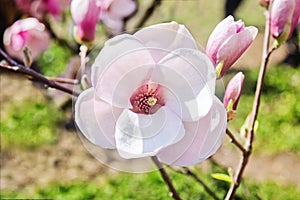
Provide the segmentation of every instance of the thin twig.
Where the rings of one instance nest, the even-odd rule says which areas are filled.
[[[157,7],[160,5],[162,0],[153,0],[152,4],[150,6],[146,11],[143,16],[140,20],[135,27],[137,29],[141,28],[152,15]]]
[[[156,156],[151,157],[152,160],[159,170],[161,174],[161,175],[168,186],[172,197],[174,198],[172,199],[178,200],[182,200],[178,193],[174,187],[172,183],[170,178],[160,162]]]
[[[72,95],[75,96],[79,96],[79,93],[76,92],[56,83],[56,82],[51,80],[47,78],[46,77],[30,68],[20,64],[15,61],[11,58],[0,48],[0,55],[1,55],[7,60],[10,65],[5,65],[7,64],[0,63],[0,67],[7,69],[12,71],[21,73],[25,75],[28,75],[30,80],[34,80],[39,82],[43,84],[47,87],[49,87],[54,88]]]
[[[227,128],[226,130],[226,134],[229,136],[232,143],[238,147],[236,148],[239,148],[244,154],[246,151],[246,150],[243,146],[243,145],[239,143],[230,130]]]
[[[75,79],[66,78],[60,77],[46,77],[47,79],[55,82],[61,83],[74,85],[79,84],[79,81]]]
[[[232,183],[226,196],[225,200],[232,200],[235,194],[235,193],[241,182],[243,173],[248,163],[250,155],[252,154],[252,145],[254,137],[254,130],[255,122],[257,118],[259,109],[260,101],[264,79],[269,58],[272,53],[276,48],[277,47],[273,47],[270,51],[269,48],[270,26],[269,13],[268,9],[265,14],[266,16],[266,21],[265,30],[264,41],[261,66],[260,65],[260,70],[257,83],[256,89],[251,116],[250,127],[247,135],[245,147],[243,147],[247,150],[244,152],[239,165],[236,171],[234,179]],[[270,4],[269,8],[272,6]],[[272,2],[269,3],[271,4]]]
[[[173,170],[176,172],[186,175],[190,176],[192,178],[201,185],[202,185],[205,190],[213,199],[218,200],[220,199],[216,196],[216,195],[203,180],[202,180],[194,173],[188,168],[186,167],[182,167],[181,170],[177,170],[171,167],[169,168]]]

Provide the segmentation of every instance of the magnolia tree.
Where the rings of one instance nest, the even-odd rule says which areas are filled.
[[[126,23],[138,10],[138,3],[133,0],[14,0],[15,4],[24,17],[17,20],[6,29],[3,36],[4,49],[0,49],[2,58],[0,65],[4,69],[21,73],[46,86],[69,94],[74,101],[74,118],[80,137],[95,145],[84,144],[95,157],[101,161],[101,155],[113,150],[121,160],[134,159],[151,160],[158,168],[174,199],[181,199],[164,167],[169,166],[177,166],[176,171],[197,178],[188,167],[198,164],[214,155],[222,143],[225,133],[229,137],[233,144],[241,153],[240,162],[228,177],[231,184],[225,199],[233,199],[236,190],[240,185],[245,168],[252,153],[252,145],[255,135],[255,124],[259,109],[260,98],[268,60],[273,51],[290,38],[298,22],[300,13],[300,0],[287,0],[259,1],[265,8],[265,31],[261,65],[252,110],[246,120],[246,132],[241,142],[226,126],[234,117],[242,91],[245,75],[240,71],[228,82],[222,101],[215,95],[216,83],[221,80],[231,66],[235,63],[254,41],[258,31],[256,27],[246,26],[242,20],[235,21],[232,16],[228,16],[217,25],[209,37],[205,50],[198,45],[188,27],[173,21],[142,27],[162,1],[155,0],[141,17],[136,26],[136,30],[126,30]],[[51,39],[56,40],[81,58],[81,67],[76,76],[66,78],[62,77],[47,77],[30,67],[48,47]],[[70,45],[68,41],[58,37],[52,26],[68,19],[74,22],[69,34],[78,45]],[[98,26],[104,27],[108,40],[98,48],[94,41],[97,37],[96,30]],[[97,54],[95,59],[87,63],[90,51]],[[217,199],[216,195],[202,182],[205,189],[213,198]],[[140,172],[149,171],[147,167],[136,170]],[[126,170],[119,166],[110,166],[119,170]]]

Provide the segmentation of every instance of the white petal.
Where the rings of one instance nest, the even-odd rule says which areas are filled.
[[[142,85],[149,76],[149,70],[155,67],[154,62],[148,50],[143,47],[143,45],[133,36],[124,34],[111,39],[105,43],[105,45],[98,56],[92,68],[92,83],[95,88],[97,96],[114,106],[126,108],[130,107],[129,99],[135,89]]]
[[[157,112],[151,115],[137,114],[129,110],[124,110],[117,122],[116,133],[116,143],[117,149],[120,155],[125,158],[135,158],[148,156],[152,156],[156,154],[163,148],[179,141],[184,135],[184,128],[180,118],[167,108],[162,106]]]
[[[226,111],[224,107],[219,100],[215,97],[213,106],[209,113],[198,121],[196,122],[185,122],[184,124],[186,132],[185,136],[179,142],[164,149],[158,154],[159,159],[163,162],[170,165],[183,166],[190,166],[200,162],[204,160],[213,154],[219,147],[222,141],[225,131],[227,123]]]
[[[75,105],[75,121],[80,130],[87,139],[93,143],[100,146],[104,148],[112,149],[115,148],[115,130],[116,120],[122,112],[122,109],[114,108],[110,105],[103,101],[95,99],[94,92],[94,88],[90,88],[90,89],[83,91],[78,98]]]
[[[153,54],[155,61],[158,61],[166,55],[165,51],[170,52],[176,49],[181,48],[185,48],[198,49],[195,41],[190,33],[186,28],[184,25],[178,24],[176,22],[173,22],[169,23],[164,23],[147,27],[142,29],[134,34],[134,35],[142,41],[146,46],[163,50],[161,54]]]
[[[213,102],[213,98],[215,89],[215,70],[209,58],[204,54],[199,51],[190,49],[179,49],[164,57],[153,72],[151,76],[152,81],[161,85],[168,90],[164,97],[166,105],[180,116],[181,116],[183,121],[195,121],[206,115],[210,109]],[[180,104],[175,103],[181,107],[174,106],[174,102],[180,102]]]

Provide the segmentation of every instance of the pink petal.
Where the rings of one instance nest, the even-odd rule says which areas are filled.
[[[134,34],[138,38],[145,44],[145,46],[159,49],[163,49],[162,50],[161,54],[153,54],[154,60],[157,62],[164,57],[167,53],[179,48],[185,48],[198,49],[197,45],[192,36],[188,30],[184,25],[178,24],[175,22],[170,23],[166,23],[150,26],[142,29]]]
[[[122,158],[135,158],[156,155],[158,151],[167,146],[175,143],[179,141],[184,135],[184,128],[180,118],[170,110],[165,107],[161,107],[157,112],[151,115],[137,114],[129,110],[124,110],[117,122],[116,131],[116,143],[117,149]]]
[[[35,18],[25,18],[17,21],[4,32],[4,43],[6,51],[12,56],[17,58],[22,61],[23,55],[22,49],[26,46],[31,52],[32,59],[35,60],[41,53],[47,49],[50,43],[50,34],[46,31],[45,26],[41,23]]]
[[[123,32],[124,30],[124,21],[121,19],[117,17],[111,16],[106,12],[102,12],[101,15],[101,19],[102,21],[108,29],[109,33],[113,35],[117,35]]]
[[[212,105],[215,88],[215,70],[209,58],[204,54],[199,51],[191,49],[178,49],[161,60],[151,76],[151,81],[159,84],[168,90],[165,94],[165,101],[166,105],[180,116],[183,121],[194,121],[206,115]]]
[[[11,47],[12,45],[13,50],[18,51],[22,50],[22,49],[25,45],[25,41],[22,36],[21,34],[17,34],[13,36],[12,36],[11,40],[12,44]]]
[[[298,21],[299,21],[300,13],[300,0],[295,0],[296,4],[295,3],[295,8],[293,14],[291,26],[290,34],[288,38],[290,38],[291,37],[294,30],[297,25]]]
[[[236,110],[241,94],[244,81],[244,74],[241,72],[239,72],[231,79],[227,85],[224,96],[223,102],[226,109],[229,103],[231,99],[232,100],[233,106],[233,110]]]
[[[235,23],[234,20],[233,15],[232,17],[231,15],[227,17],[218,24],[217,25],[209,37],[206,48],[206,52],[209,57],[211,58],[215,65],[217,62],[217,54],[219,50],[219,49],[226,40],[233,35],[237,33],[237,27],[239,30],[241,26],[240,22]]]
[[[82,0],[73,0],[71,4],[71,14],[74,21],[78,27],[78,33],[77,33],[80,40],[85,41],[90,41],[94,40],[95,33],[96,29],[96,25],[98,21],[101,9],[100,4],[100,2],[96,0],[88,0],[90,1]]]
[[[150,73],[155,66],[155,64],[150,54],[134,36],[123,34],[115,37],[106,42],[92,67],[92,83],[95,88],[97,94],[100,98],[117,107],[127,108],[131,108],[130,98],[135,90],[149,79]]]
[[[94,93],[94,88],[90,88],[90,89],[83,91],[78,98],[75,105],[75,121],[80,130],[87,139],[93,143],[100,146],[104,148],[112,149],[115,148],[115,126],[117,119],[121,113],[123,109],[118,109],[113,107],[105,102],[95,98]]]
[[[227,39],[221,46],[217,55],[217,63],[223,61],[225,61],[224,62],[220,77],[221,75],[221,78],[224,74],[237,60],[247,49],[252,43],[255,38],[257,34],[258,30],[256,27],[250,27],[245,27],[244,31],[238,33]]]
[[[271,20],[270,31],[273,37],[277,38],[283,33],[285,28],[288,24],[289,23],[291,23],[293,13],[295,6],[295,1],[293,0],[279,0],[281,1],[276,0],[272,5],[270,17],[271,17]],[[290,32],[286,33],[289,34],[289,33]]]
[[[122,20],[130,15],[134,13],[137,8],[137,4],[136,1],[132,0],[114,0],[111,4],[109,8],[109,15],[115,18],[118,18]]]
[[[185,135],[179,142],[165,148],[157,155],[160,160],[165,163],[169,165],[184,166],[190,166],[200,162],[211,156],[219,148],[223,138],[225,131],[227,123],[226,111],[224,107],[220,101],[215,97],[213,106],[209,113],[198,121],[196,122],[185,122],[184,125],[186,131]]]

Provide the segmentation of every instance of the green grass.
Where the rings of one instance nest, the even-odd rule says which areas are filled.
[[[100,175],[105,178],[105,181],[98,183],[94,182],[74,181],[68,184],[58,183],[54,183],[50,184],[45,187],[36,186],[36,187],[33,193],[23,193],[11,191],[2,191],[1,196],[3,198],[47,198],[59,200],[69,199],[76,200],[96,199],[133,200],[159,200],[172,199],[169,195],[168,189],[157,171],[145,174],[131,174],[121,173],[116,176]],[[257,200],[259,196],[263,199],[282,200],[280,199],[291,200],[295,200],[300,194],[296,187],[292,185],[287,186],[283,186],[270,182],[259,184],[249,181],[247,181],[247,185],[242,184],[238,191],[235,199],[242,199]],[[176,188],[183,199],[195,200],[204,199],[213,199],[204,190],[202,186],[195,182],[192,178],[183,176],[183,175],[172,172],[170,174]],[[210,178],[209,174],[199,173],[199,177],[208,183],[209,186],[216,194],[220,199],[224,196],[229,185],[225,182],[213,180]]]
[[[266,75],[263,89],[263,93],[261,101],[261,105],[258,117],[259,127],[257,131],[256,139],[254,143],[256,152],[257,151],[274,154],[277,153],[287,152],[300,153],[300,96],[300,70],[283,65],[269,68]],[[246,117],[252,108],[253,96],[255,88],[257,73],[259,73],[253,70],[245,72],[245,83],[235,119],[230,123],[230,127],[234,129],[239,129],[242,125]]]
[[[49,102],[45,101],[37,100],[30,100],[22,103],[18,105],[11,105],[8,113],[5,118],[1,118],[0,129],[2,138],[1,143],[4,148],[10,148],[14,147],[29,148],[37,147],[41,145],[51,143],[57,139],[57,135],[56,128],[58,124],[62,118],[62,113]]]
[[[66,48],[59,46],[56,42],[52,41],[50,46],[48,50],[43,53],[39,58],[38,60],[38,64],[41,68],[42,73],[46,76],[57,76],[61,74],[66,68],[68,63],[68,59],[72,56],[71,51]]]

